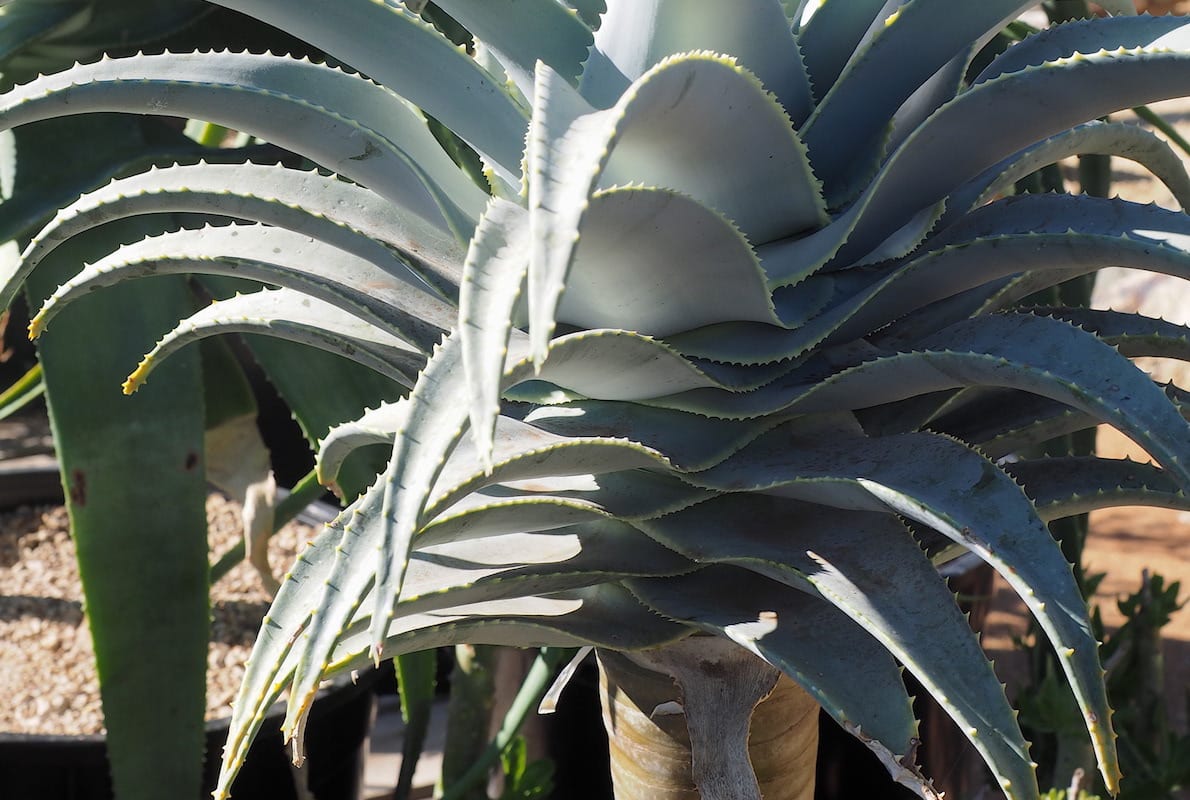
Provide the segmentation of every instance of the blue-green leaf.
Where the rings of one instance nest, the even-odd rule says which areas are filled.
[[[827,509],[781,498],[733,493],[644,524],[645,529],[670,547],[701,562],[732,563],[799,589],[807,585],[858,623],[912,671],[979,750],[1010,797],[1032,797],[1037,789],[1028,750],[1002,687],[947,586],[905,527],[890,515]]]
[[[487,196],[466,178],[436,142],[420,114],[388,90],[364,78],[311,62],[262,54],[210,53],[170,54],[101,61],[35,80],[6,94],[0,109],[0,127],[7,128],[45,118],[96,111],[169,114],[205,119],[254,134],[306,156],[325,167],[365,185],[408,210],[433,221],[441,218],[462,241],[469,238]]]
[[[710,566],[693,574],[661,580],[635,579],[625,583],[637,597],[666,617],[686,621],[698,628],[730,638],[781,669],[809,692],[836,721],[876,752],[895,778],[916,791],[925,782],[913,763],[904,763],[918,732],[897,664],[881,646],[843,613],[811,595],[793,592],[777,583],[733,566]],[[832,655],[843,651],[856,656],[841,662]]]
[[[1018,481],[1036,505],[1040,516],[1046,521],[1086,513],[1103,508],[1130,505],[1150,506],[1190,511],[1190,495],[1162,470],[1154,465],[1123,459],[1109,459],[1090,457],[1054,457],[1034,459],[1005,464],[1003,468]]]
[[[976,40],[1015,17],[1032,3],[1021,0],[986,0],[973,9],[944,0],[914,0],[887,19],[865,47],[850,59],[846,66],[802,129],[814,169],[827,188],[829,206],[837,206],[859,192],[853,180],[871,171],[880,154],[881,138],[894,113],[924,82]]]
[[[313,4],[295,5],[287,0],[215,0],[220,5],[237,10],[282,29],[347,63],[393,90],[454,131],[512,180],[520,174],[520,160],[528,114],[500,84],[471,58],[416,15],[392,0],[341,0],[332,6]]]
[[[1185,50],[1190,43],[1190,22],[1181,16],[1171,15],[1151,16],[1146,15],[1106,19],[1079,19],[1052,26],[1028,37],[995,58],[975,79],[976,84],[1013,72],[1070,57],[1078,53],[1086,54],[1146,47]]]
[[[577,82],[582,64],[586,60],[593,41],[591,30],[576,13],[558,0],[440,0],[437,5],[449,14],[492,51],[508,76],[524,96],[532,96],[535,63],[541,61],[572,82]]]
[[[234,225],[173,232],[128,245],[89,266],[57,290],[36,317],[30,332],[39,333],[66,304],[89,293],[92,287],[108,286],[129,278],[160,274],[203,273],[241,277],[299,290],[363,318],[425,350],[454,322],[455,310],[397,256],[377,243],[371,259],[364,259],[290,230],[259,225]]]
[[[457,291],[465,251],[447,228],[400,209],[367,188],[313,171],[289,170],[278,165],[202,163],[153,169],[131,177],[115,180],[67,205],[41,230],[23,255],[25,270],[31,270],[47,251],[80,232],[112,220],[143,213],[186,212],[224,216],[297,230],[365,258],[376,255],[376,242],[385,242],[411,261],[412,268],[453,296]]]
[[[148,376],[162,361],[187,345],[207,337],[229,333],[254,333],[285,339],[335,353],[364,365],[406,387],[413,387],[414,377],[426,361],[424,351],[338,307],[293,290],[277,289],[246,294],[213,303],[184,319],[154,346],[125,383],[125,392],[131,394],[146,382]]]
[[[585,98],[600,109],[615,105],[628,86],[670,55],[694,51],[708,51],[734,57],[774,94],[796,126],[804,120],[813,106],[809,79],[787,17],[778,0],[745,0],[744,7],[727,14],[716,0],[610,0],[596,36],[593,53],[584,71],[581,87]]]
[[[993,565],[1024,600],[1059,652],[1062,666],[1077,695],[1106,781],[1113,786],[1118,770],[1095,640],[1086,615],[1086,609],[1070,568],[1023,491],[999,468],[959,442],[933,434],[906,434],[875,439],[799,441],[777,431],[764,436],[721,465],[687,479],[720,491],[757,491],[860,510],[890,510],[938,531]]]

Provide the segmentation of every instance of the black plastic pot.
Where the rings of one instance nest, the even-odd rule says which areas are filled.
[[[110,800],[113,796],[107,761],[106,741],[102,736],[40,736],[0,733],[0,785],[5,800]],[[349,681],[324,691],[312,707],[306,738],[308,758],[304,771],[310,791],[317,800],[353,800],[360,796],[363,762],[367,740],[374,713],[374,699],[369,680],[354,686]],[[232,788],[234,800],[298,800],[287,748],[283,745],[279,728],[283,715],[280,711],[270,716],[251,748],[243,769]],[[202,797],[209,797],[215,786],[222,748],[228,734],[227,720],[216,720],[207,725]]]
[[[0,733],[0,797],[4,800],[109,800],[113,797],[104,736],[59,736]],[[355,683],[345,679],[322,691],[312,707],[305,740],[308,759],[303,772],[315,800],[357,800],[362,789],[363,761],[375,712],[374,673],[368,672]],[[284,709],[278,708],[265,722],[232,789],[234,800],[298,800],[287,750],[279,731]],[[56,467],[52,464],[15,469],[0,465],[0,508],[10,508],[20,504],[61,502],[62,494]],[[228,719],[212,721],[207,726],[202,792],[195,800],[209,797],[216,783],[223,745],[228,735]],[[177,795],[167,791],[162,796],[176,800]]]

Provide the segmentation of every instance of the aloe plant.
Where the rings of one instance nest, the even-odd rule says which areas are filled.
[[[1030,2],[747,1],[729,12],[710,0],[447,0],[437,3],[218,0],[307,41],[346,68],[268,54],[212,52],[107,59],[35,80],[0,97],[2,127],[96,110],[200,117],[259,136],[321,166],[315,171],[252,164],[175,166],[116,181],[65,207],[28,245],[0,300],[61,243],[112,218],[196,208],[241,222],[151,236],[89,264],[56,291],[31,324],[39,334],[67,304],[101,287],[142,276],[197,272],[239,276],[275,287],[229,298],[192,314],[158,343],[125,384],[135,392],[163,358],[213,334],[248,330],[308,344],[365,364],[409,393],[333,430],[320,442],[319,473],[332,486],[345,456],[365,444],[391,446],[386,472],[317,538],[286,577],[247,666],[217,796],[224,796],[266,708],[289,689],[286,724],[299,760],[308,705],[324,676],[444,643],[589,646],[600,649],[617,797],[809,797],[817,706],[877,753],[895,779],[928,798],[937,794],[915,764],[916,728],[900,667],[910,670],[978,748],[1007,798],[1039,796],[1028,750],[1002,688],[936,568],[968,550],[993,565],[1022,596],[1059,655],[1110,792],[1120,780],[1100,666],[1083,598],[1045,522],[1112,503],[1188,504],[1190,432],[1182,389],[1154,385],[1128,357],[1188,354],[1186,329],[1138,316],[1013,305],[1054,283],[1113,264],[1190,277],[1185,214],[1108,198],[1010,194],[1014,181],[1071,154],[1109,154],[1139,160],[1186,202],[1190,179],[1162,140],[1099,116],[1190,92],[1190,30],[1181,18],[1119,17],[1062,24],[1015,45],[980,69],[967,69],[981,46]],[[1029,445],[1101,423],[1113,424],[1152,453],[1160,467],[1085,458],[1013,459]],[[462,50],[417,12],[470,33]]]

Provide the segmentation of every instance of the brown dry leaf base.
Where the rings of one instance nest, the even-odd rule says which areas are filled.
[[[90,637],[83,612],[77,566],[65,508],[22,509],[0,515],[0,698],[0,732],[43,734],[102,734],[103,720]],[[207,720],[227,716],[247,658],[269,600],[252,568],[242,562],[212,588],[212,640],[208,657],[207,690]],[[214,560],[238,541],[241,535],[238,505],[214,494],[207,503],[210,547]],[[314,530],[308,525],[290,524],[273,537],[269,557],[278,576],[291,564],[299,544],[312,537]]]

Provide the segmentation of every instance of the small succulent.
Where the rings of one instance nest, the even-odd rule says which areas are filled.
[[[1062,280],[1118,264],[1190,278],[1190,220],[1181,212],[1086,196],[1012,194],[1015,181],[1067,156],[1099,152],[1138,160],[1187,202],[1190,179],[1169,146],[1138,128],[1098,118],[1135,105],[1190,94],[1190,28],[1184,18],[1123,16],[1057,25],[987,59],[989,41],[1031,3],[861,0],[711,2],[707,0],[443,0],[434,6],[386,1],[218,0],[309,42],[345,67],[262,53],[207,52],[111,58],[38,79],[0,97],[0,126],[96,110],[192,116],[249,132],[318,164],[312,171],[257,164],[171,166],[115,182],[65,207],[27,247],[0,301],[60,242],[113,218],[180,210],[221,219],[123,246],[64,283],[32,322],[36,334],[71,300],[130,277],[197,272],[237,276],[273,286],[204,307],[161,340],[126,384],[135,391],[162,358],[203,337],[226,332],[267,333],[340,353],[409,388],[407,396],[335,428],[321,443],[319,471],[330,486],[345,455],[369,443],[393,448],[385,474],[314,541],[287,576],[258,638],[239,699],[219,795],[224,795],[266,708],[289,689],[287,728],[300,748],[305,715],[323,677],[446,642],[588,645],[675,676],[693,750],[691,773],[704,797],[754,797],[771,779],[706,727],[740,715],[699,698],[690,664],[733,663],[717,642],[760,656],[878,754],[895,778],[927,797],[937,796],[914,762],[916,728],[900,664],[939,701],[983,756],[1008,798],[1038,797],[1032,762],[1011,705],[937,568],[968,550],[996,568],[1023,598],[1061,657],[1110,792],[1119,778],[1097,647],[1072,573],[1045,522],[1109,504],[1188,505],[1190,442],[1184,390],[1154,384],[1128,357],[1190,355],[1187,329],[1141,316],[1019,304]],[[1030,445],[1104,422],[1116,426],[1152,454],[1161,467],[1091,458],[1019,459]],[[417,11],[444,13],[469,36],[460,48]],[[744,723],[777,680],[763,677],[739,705]],[[716,794],[725,773],[740,793]],[[634,790],[617,772],[619,796]]]

